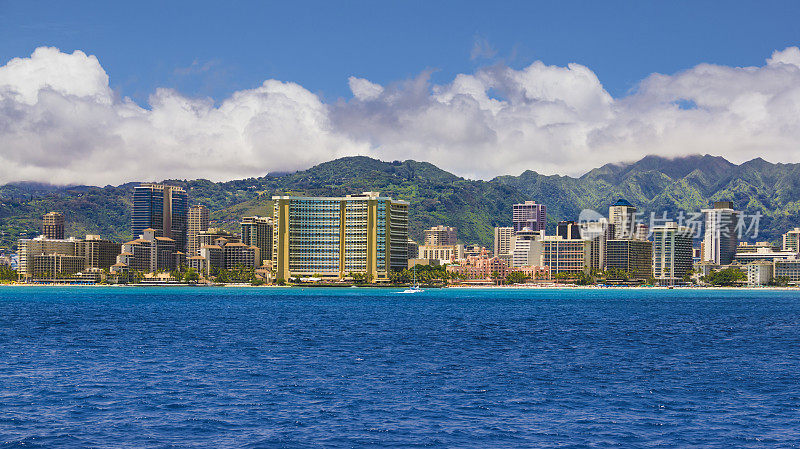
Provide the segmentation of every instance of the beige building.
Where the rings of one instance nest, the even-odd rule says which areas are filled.
[[[85,259],[87,268],[108,269],[116,263],[117,256],[121,251],[121,244],[104,239],[97,235],[87,235],[86,238],[78,243],[78,255],[82,255]]]
[[[187,230],[187,254],[190,256],[194,256],[199,254],[199,247],[197,239],[198,234],[201,232],[207,231],[209,227],[210,217],[209,210],[206,206],[198,204],[190,207],[188,211]]]
[[[18,272],[21,279],[31,279],[46,272],[51,278],[55,269],[57,274],[72,274],[91,269],[101,270],[110,268],[114,263],[122,245],[101,238],[95,235],[87,235],[85,240],[78,239],[71,237],[67,239],[52,239],[42,236],[32,239],[22,239],[18,241],[19,266]]]
[[[286,279],[298,277],[317,277],[329,279],[343,279],[351,273],[364,273],[379,281],[387,281],[389,270],[401,270],[407,267],[408,235],[408,203],[381,196],[378,192],[364,192],[363,194],[340,197],[313,197],[273,196],[274,212],[274,230],[272,260],[277,279]]]
[[[738,233],[737,226],[739,222],[739,212],[733,209],[733,203],[729,201],[720,201],[714,203],[714,208],[703,209],[704,219],[703,261],[724,265],[732,263],[736,254],[738,243]]]
[[[457,236],[456,229],[457,228],[439,225],[431,228],[424,231],[425,237],[425,246],[453,246],[457,245]]]
[[[418,259],[437,260],[446,263],[450,263],[455,262],[464,258],[464,254],[463,245],[425,245],[419,246],[418,253]]]
[[[513,249],[511,245],[514,234],[513,227],[494,227],[494,239],[493,254],[498,257],[509,259]]]
[[[587,272],[589,267],[591,243],[587,240],[579,239],[564,239],[558,236],[543,237],[540,241],[542,245],[542,266],[548,267],[551,275],[555,275],[559,273],[565,273],[574,275],[583,272]]]
[[[80,256],[78,253],[78,244],[80,240],[71,237],[68,239],[49,239],[42,236],[31,239],[20,239],[18,242],[18,253],[19,259],[18,272],[21,279],[27,279],[34,276],[34,257],[44,255],[60,255],[73,257]]]
[[[663,225],[654,227],[653,232],[654,239],[652,247],[653,257],[652,261],[654,278],[662,285],[672,285],[681,281],[692,268],[693,264],[693,233],[691,228],[672,222],[669,222]]]
[[[63,214],[56,212],[49,212],[43,216],[42,235],[48,239],[64,239],[65,235],[65,220]]]
[[[223,237],[228,243],[240,242],[240,237],[234,234],[219,228],[209,228],[208,230],[200,232],[196,237],[198,249],[203,247],[205,245],[211,245],[215,244],[216,240]]]
[[[783,235],[782,242],[782,246],[784,251],[800,252],[800,228],[794,228]]]
[[[760,286],[769,284],[773,280],[774,266],[774,262],[759,261],[749,263],[746,265],[747,273],[747,281],[749,286]]]
[[[633,238],[636,232],[637,208],[624,199],[620,199],[609,208],[609,224],[614,225],[614,234],[613,239],[626,239]]]

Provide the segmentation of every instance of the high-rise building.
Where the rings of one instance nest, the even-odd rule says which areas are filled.
[[[514,232],[518,232],[526,227],[534,231],[538,231],[545,230],[547,221],[547,217],[546,206],[543,204],[539,204],[534,201],[525,201],[524,203],[520,203],[512,205],[512,215]]]
[[[637,209],[631,203],[621,197],[618,201],[609,207],[609,223],[614,225],[615,232],[614,239],[624,239],[633,238],[635,234],[636,216]]]
[[[49,212],[43,216],[42,234],[48,239],[64,239],[65,235],[65,220],[63,214],[56,212]]]
[[[431,228],[424,231],[425,237],[425,246],[452,246],[457,245],[457,236],[456,229],[457,228],[439,225]]]
[[[564,239],[558,236],[552,236],[541,239],[543,265],[548,267],[551,275],[562,273],[574,275],[587,271],[590,255],[590,242],[582,239]]]
[[[179,187],[161,184],[144,183],[134,188],[133,198],[132,231],[134,236],[142,235],[145,229],[153,229],[157,236],[170,238],[175,241],[176,248],[180,251],[184,251],[186,247],[187,231],[188,196],[184,190]]]
[[[387,281],[389,271],[407,269],[408,233],[408,203],[381,196],[378,192],[364,192],[363,194],[340,197],[309,197],[277,196],[273,197],[274,210],[273,267],[276,271],[276,279],[286,279],[297,277],[320,276],[324,278],[343,278],[352,273],[365,273],[377,281]]]
[[[543,249],[541,241],[544,237],[544,231],[534,231],[527,228],[523,228],[512,237],[511,267],[543,266]]]
[[[800,228],[797,227],[783,234],[782,242],[782,246],[784,251],[789,251],[800,252]]]
[[[85,240],[78,239],[71,237],[67,239],[50,239],[43,235],[33,239],[22,239],[18,241],[19,267],[18,271],[22,279],[28,279],[47,272],[49,277],[71,275],[86,269],[93,269],[98,270],[110,268],[114,263],[117,256],[120,252],[121,245],[101,238],[95,235],[87,235]],[[51,268],[63,271],[47,271]],[[33,263],[39,263],[38,268]]]
[[[649,241],[630,239],[619,239],[606,241],[606,266],[608,270],[618,269],[628,273],[629,279],[642,280],[649,279],[653,273],[653,244]]]
[[[409,238],[407,242],[407,255],[408,259],[417,259],[419,255],[419,245],[414,241]]]
[[[511,242],[514,232],[513,227],[494,227],[494,243],[493,250],[495,256],[503,258],[511,254],[512,251]]]
[[[34,267],[34,258],[37,256],[50,255],[57,255],[73,257],[82,257],[78,252],[78,248],[79,240],[71,237],[68,239],[49,239],[43,236],[40,236],[32,239],[20,239],[18,242],[18,249],[19,261],[18,272],[21,279],[27,279],[35,276],[36,273],[42,273]],[[75,265],[71,258],[69,265],[71,268]],[[79,272],[81,268],[71,273]]]
[[[580,223],[580,238],[590,242],[590,257],[588,263],[589,268],[593,270],[605,270],[606,241],[614,238],[614,226],[609,224],[603,219],[600,221],[589,221]]]
[[[684,226],[679,226],[672,221],[661,226],[653,227],[653,276],[661,285],[672,285],[677,282],[681,282],[683,278],[692,268],[693,264],[692,229]]]
[[[723,201],[719,202],[715,202],[713,208],[701,210],[705,217],[704,223],[703,258],[704,262],[710,262],[720,265],[728,265],[734,260],[738,244],[738,233],[739,212],[733,210],[733,203],[729,201]]]
[[[117,256],[121,251],[121,244],[104,239],[97,235],[87,235],[85,239],[78,243],[78,248],[77,253],[85,258],[86,262],[86,268],[108,269],[116,263]]]
[[[243,245],[259,247],[260,253],[261,260],[272,260],[273,238],[273,221],[271,217],[263,217],[253,216],[243,218],[241,224],[241,237]],[[260,266],[261,262],[257,265]]]
[[[575,221],[560,221],[557,225],[557,230],[556,235],[557,235],[564,239],[581,239],[581,235],[580,228]]]
[[[189,207],[188,214],[186,252],[189,257],[195,256],[199,254],[199,247],[197,243],[197,236],[200,232],[207,231],[209,227],[210,217],[209,210],[206,206],[198,204]]]

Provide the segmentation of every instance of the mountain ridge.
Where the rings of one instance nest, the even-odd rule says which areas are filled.
[[[511,204],[526,200],[535,200],[548,205],[549,222],[576,218],[581,209],[594,209],[605,214],[608,206],[620,197],[624,197],[645,212],[666,212],[673,217],[679,210],[696,211],[717,200],[729,199],[747,213],[762,212],[763,238],[773,240],[800,221],[800,164],[774,164],[758,158],[736,165],[719,156],[703,155],[669,158],[651,155],[634,162],[604,165],[580,176],[544,175],[528,169],[519,175],[502,175],[489,180],[471,180],[448,172],[430,163],[411,160],[386,162],[364,156],[351,156],[324,162],[308,169],[290,173],[269,173],[261,177],[217,182],[202,179],[163,181],[186,188],[192,204],[200,203],[212,208],[212,220],[220,226],[235,230],[240,216],[256,213],[268,214],[271,195],[287,193],[314,195],[340,195],[369,190],[378,190],[389,196],[410,201],[412,205],[410,223],[412,237],[419,239],[424,228],[439,224],[457,226],[462,241],[490,246],[493,226],[511,224]],[[12,183],[0,186],[0,247],[11,248],[17,238],[38,234],[40,216],[50,210],[59,210],[67,216],[67,233],[78,236],[87,233],[99,234],[119,240],[129,238],[131,192],[136,183],[127,183],[116,186],[55,186],[39,183]]]

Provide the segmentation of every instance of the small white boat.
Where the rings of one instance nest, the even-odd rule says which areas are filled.
[[[413,280],[413,284],[409,288],[397,293],[409,294],[420,293],[425,291],[421,289],[420,289],[416,279],[416,266],[415,264],[413,272],[414,275]]]

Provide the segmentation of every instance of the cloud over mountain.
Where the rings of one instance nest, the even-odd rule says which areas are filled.
[[[410,158],[429,161],[462,175],[485,178],[530,169],[545,173],[577,174],[608,162],[637,159],[645,154],[676,156],[697,153],[719,154],[738,162],[758,156],[775,161],[800,161],[800,51],[796,46],[774,52],[761,67],[736,67],[702,64],[673,75],[654,74],[641,81],[633,94],[614,99],[591,70],[583,65],[551,66],[539,61],[519,70],[500,65],[484,67],[471,74],[461,74],[445,85],[432,85],[427,74],[383,86],[355,76],[348,80],[354,97],[328,103],[296,83],[267,80],[257,88],[239,91],[215,105],[211,99],[190,98],[170,89],[159,89],[150,96],[148,108],[117,95],[109,86],[108,76],[96,58],[79,51],[70,54],[42,46],[29,57],[13,59],[0,68],[0,182],[31,180],[61,183],[117,184],[123,181],[202,177],[217,180],[261,175],[269,171],[303,169],[315,163],[347,155],[368,155],[386,160]]]

